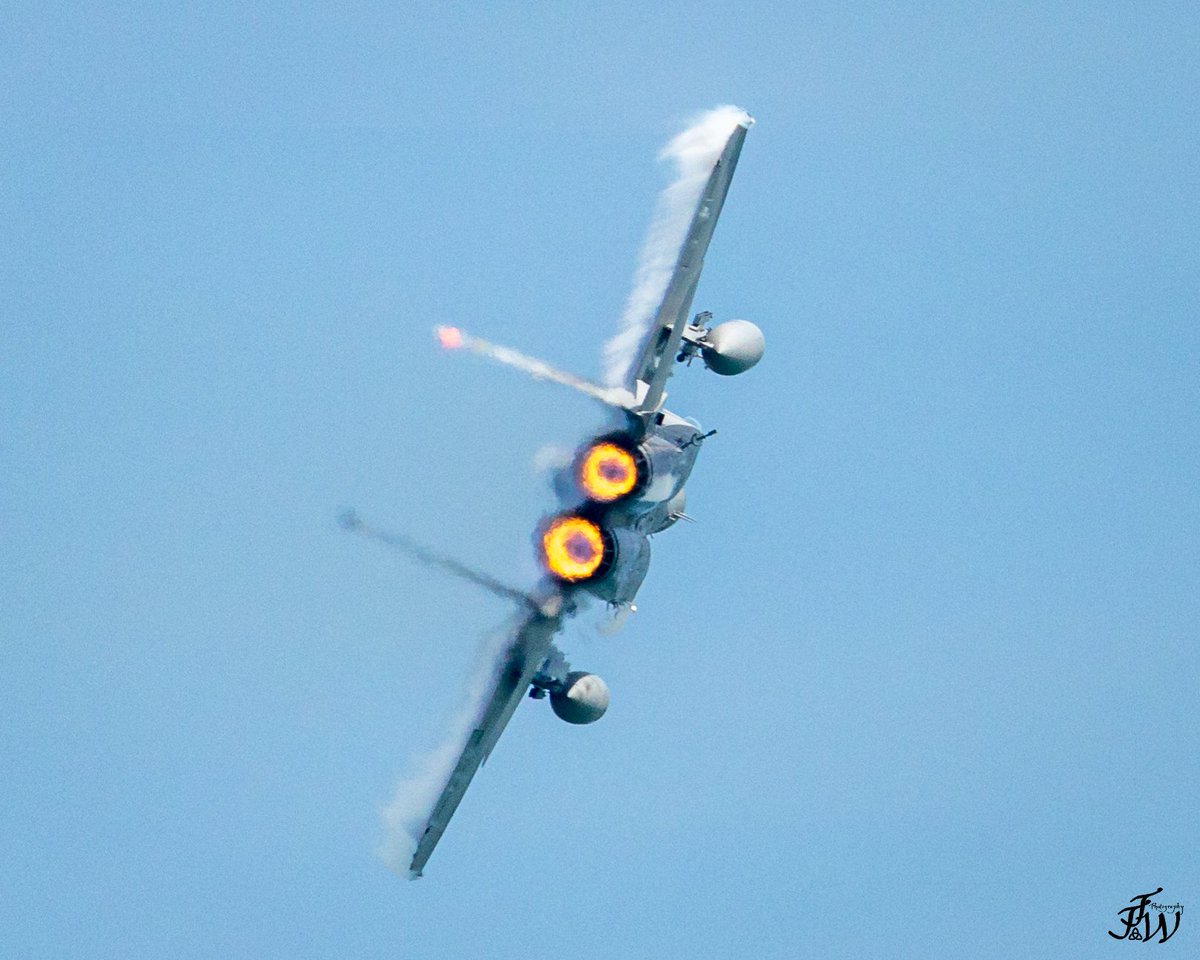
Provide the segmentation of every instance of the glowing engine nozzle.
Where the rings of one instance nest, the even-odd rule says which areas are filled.
[[[590,579],[602,572],[602,567],[610,552],[603,532],[597,524],[580,516],[568,515],[558,517],[551,521],[541,535],[541,560],[549,572],[560,579],[570,582],[577,582]]]
[[[638,465],[634,454],[623,447],[610,442],[599,442],[587,448],[578,462],[577,477],[580,488],[589,499],[602,503],[611,503],[633,492],[639,481]]]

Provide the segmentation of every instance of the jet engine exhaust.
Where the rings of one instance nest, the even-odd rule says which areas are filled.
[[[611,503],[624,498],[635,491],[643,478],[635,454],[624,447],[608,441],[601,441],[585,449],[579,460],[576,477],[581,490],[589,499],[601,503]]]
[[[596,523],[578,515],[564,515],[552,519],[542,532],[540,538],[540,559],[549,573],[562,581],[577,583],[593,579],[603,574],[611,561],[612,551],[610,539]]]

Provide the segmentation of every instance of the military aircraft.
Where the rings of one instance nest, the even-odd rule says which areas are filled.
[[[465,349],[579,391],[607,405],[613,413],[610,427],[580,446],[572,464],[553,478],[563,508],[542,522],[534,541],[546,576],[531,592],[520,591],[402,537],[371,527],[352,513],[343,516],[343,526],[387,542],[517,603],[522,609],[495,670],[488,697],[426,822],[409,865],[410,876],[419,878],[480,765],[488,757],[521,699],[548,699],[555,714],[571,724],[589,724],[606,712],[610,695],[604,682],[593,674],[572,670],[552,639],[588,594],[623,612],[631,610],[650,563],[650,537],[685,518],[685,487],[702,444],[710,436],[696,422],[665,410],[666,383],[676,362],[688,364],[697,357],[718,375],[736,375],[756,365],[764,351],[762,331],[746,320],[731,320],[712,326],[710,312],[688,318],[706,253],[752,120],[742,113],[729,133],[701,191],[662,297],[622,386],[602,386],[555,369],[539,361],[451,327],[437,327],[435,336],[446,349]]]

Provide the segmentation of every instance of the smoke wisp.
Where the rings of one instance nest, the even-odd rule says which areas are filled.
[[[626,303],[620,322],[620,330],[605,345],[603,358],[604,382],[611,387],[624,386],[667,287],[692,216],[713,167],[730,135],[738,125],[747,125],[753,121],[744,110],[733,106],[720,106],[701,115],[664,147],[659,156],[660,161],[670,160],[675,166],[675,178],[659,197],[651,224],[641,249],[634,279],[634,287]]]

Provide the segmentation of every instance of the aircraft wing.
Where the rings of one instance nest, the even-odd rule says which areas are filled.
[[[633,382],[627,385],[635,395],[640,393],[637,381],[647,384],[645,394],[637,405],[641,411],[655,411],[662,400],[666,380],[670,375],[673,360],[689,320],[689,314],[706,253],[731,182],[748,128],[747,124],[738,124],[730,135],[703,189],[671,276],[639,357],[632,369]]]
[[[472,731],[444,788],[427,821],[410,865],[410,876],[419,877],[457,808],[478,768],[487,758],[541,666],[553,647],[552,639],[563,624],[563,613],[552,614],[539,610],[531,610],[520,623],[497,665],[493,689],[486,706]]]

